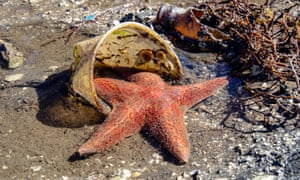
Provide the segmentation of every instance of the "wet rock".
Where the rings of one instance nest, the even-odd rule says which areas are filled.
[[[5,67],[10,69],[14,69],[19,67],[23,65],[24,61],[24,57],[23,53],[19,51],[10,43],[6,42],[2,40],[0,40],[0,64]]]

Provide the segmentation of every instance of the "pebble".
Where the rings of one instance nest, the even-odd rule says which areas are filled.
[[[113,180],[126,180],[131,178],[132,174],[132,172],[130,170],[126,169],[118,169],[118,176],[116,176],[110,179]]]
[[[176,177],[176,180],[185,180],[191,178],[191,177],[188,173],[184,172],[181,174],[181,175]]]
[[[120,24],[120,21],[116,20],[114,20],[113,23],[114,27],[115,26]]]
[[[70,178],[66,176],[62,176],[62,178],[60,179],[65,180],[69,180]]]
[[[39,166],[34,166],[30,167],[31,170],[35,172],[37,172],[41,170],[42,168],[42,166],[41,166],[37,165]]]
[[[20,73],[18,74],[8,75],[5,77],[5,81],[10,82],[21,80],[24,76],[25,75]]]
[[[48,70],[52,72],[55,72],[58,68],[58,66],[51,66],[47,68],[49,69]]]
[[[43,0],[28,0],[30,4],[36,4],[42,1]]]
[[[202,165],[198,162],[192,162],[191,165],[196,167],[200,167]]]
[[[276,180],[277,178],[277,176],[271,175],[260,175],[255,177],[251,180]]]
[[[140,177],[142,173],[140,172],[133,172],[132,175],[133,178],[136,178]]]
[[[201,170],[197,169],[196,170],[192,170],[190,173],[189,171],[189,175],[192,176],[200,175],[201,174]]]
[[[70,0],[71,3],[78,5],[82,4],[86,2],[86,0]]]
[[[181,176],[179,176],[175,179],[178,180],[185,180],[185,178]]]
[[[15,69],[23,65],[25,59],[23,53],[19,51],[10,43],[4,41],[0,39],[0,60],[2,60],[6,62],[7,64],[7,68],[11,69]]]
[[[157,153],[153,153],[152,155],[153,159],[149,160],[149,163],[152,164],[159,164],[162,159],[162,157]]]
[[[132,174],[130,170],[126,169],[122,169],[122,171],[121,172],[123,173],[121,173],[122,177],[127,178],[131,177]]]

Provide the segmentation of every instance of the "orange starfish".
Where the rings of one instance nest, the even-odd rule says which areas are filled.
[[[80,155],[88,154],[102,151],[121,141],[125,138],[139,131],[144,127],[159,141],[182,163],[187,162],[189,158],[189,145],[184,120],[184,114],[189,108],[207,97],[212,95],[214,91],[229,83],[226,77],[217,78],[200,83],[180,86],[173,86],[166,84],[157,74],[146,72],[141,72],[129,76],[129,81],[119,80],[108,78],[98,78],[94,80],[97,95],[102,98],[113,106],[112,112],[108,116],[106,120],[90,138],[87,142],[80,147],[78,151]]]

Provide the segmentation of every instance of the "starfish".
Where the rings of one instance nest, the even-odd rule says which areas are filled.
[[[95,88],[98,96],[102,98],[113,106],[112,110],[106,119],[88,140],[78,150],[79,155],[84,155],[99,152],[107,149],[121,141],[126,137],[138,132],[144,127],[174,156],[182,163],[188,162],[190,153],[187,132],[184,121],[184,115],[188,109],[202,100],[212,95],[215,91],[224,86],[228,83],[227,77],[216,78],[199,83],[187,85],[180,85],[172,86],[163,81],[159,75],[148,72],[140,72],[129,76],[128,81],[109,78],[98,78],[94,79]]]

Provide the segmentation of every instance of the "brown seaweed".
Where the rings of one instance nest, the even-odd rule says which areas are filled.
[[[166,34],[176,46],[193,52],[212,51],[220,53],[225,61],[229,62],[233,67],[233,75],[240,77],[243,81],[245,90],[243,94],[248,94],[247,98],[243,97],[245,104],[250,100],[257,104],[269,107],[277,105],[277,112],[287,119],[295,118],[299,118],[300,110],[300,60],[299,56],[300,36],[300,18],[296,11],[300,9],[300,4],[295,2],[286,7],[274,8],[275,0],[270,0],[261,5],[243,0],[226,0],[222,1],[210,1],[197,4],[196,6],[184,9],[168,5],[163,5],[160,9],[154,23],[157,30]],[[268,113],[261,111],[267,119],[271,119]]]

